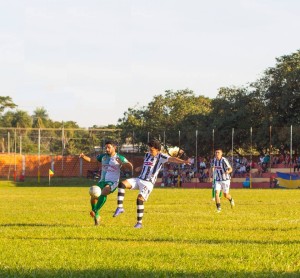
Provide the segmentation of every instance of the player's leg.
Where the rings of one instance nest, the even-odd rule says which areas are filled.
[[[138,228],[142,228],[142,224],[144,212],[144,202],[147,201],[153,189],[153,185],[152,183],[148,181],[138,180],[139,192],[139,194],[137,198],[137,222],[135,226],[133,227]]]
[[[105,203],[107,199],[107,194],[108,196],[111,192],[111,188],[109,184],[106,184],[104,188],[102,188],[101,193],[101,194],[98,199],[98,202],[97,202],[93,211],[98,212],[102,207]]]
[[[218,213],[221,212],[221,204],[220,193],[222,188],[221,187],[221,183],[220,181],[216,181],[215,184],[215,199],[217,211]]]
[[[92,195],[90,199],[91,209],[94,210],[96,205],[98,201],[98,197],[92,197]]]
[[[235,204],[233,199],[230,193],[229,194],[230,186],[230,181],[229,180],[227,181],[224,182],[223,194],[224,192],[224,197],[229,200],[231,207],[232,209],[235,205]]]
[[[100,216],[94,212],[99,197],[92,197],[91,195],[90,201],[91,207],[90,216],[93,217],[95,225],[99,225],[100,221]],[[101,189],[100,184],[101,183],[98,183],[97,186],[99,186]]]
[[[143,197],[142,197],[140,193],[137,198],[137,222],[135,226],[133,227],[138,228],[142,228],[142,221],[144,213],[144,201],[145,201]]]
[[[215,201],[215,187],[213,183],[212,186],[212,201]]]
[[[110,192],[110,188],[109,185],[105,184],[105,182],[101,181],[97,184],[101,189],[101,195],[97,198],[91,198],[91,205],[92,209],[90,213],[91,217],[95,218],[94,219],[95,225],[99,225],[100,223],[100,217],[99,210],[104,204],[106,202],[107,196]]]
[[[118,186],[117,206],[117,208],[114,214],[113,213],[113,217],[115,217],[119,215],[125,211],[123,207],[123,204],[125,196],[125,189],[130,189],[134,186],[131,184],[135,184],[134,180],[136,179],[134,178],[126,180],[120,182]]]

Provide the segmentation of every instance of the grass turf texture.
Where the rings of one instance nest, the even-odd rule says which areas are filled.
[[[236,202],[236,207],[231,210],[229,202],[222,199],[222,210],[220,214],[215,213],[215,206],[211,199],[211,189],[167,189],[155,188],[149,200],[145,205],[144,226],[139,230],[132,228],[136,221],[136,201],[137,191],[126,191],[124,204],[126,212],[116,218],[112,217],[116,204],[116,192],[110,196],[101,213],[102,221],[101,226],[95,227],[89,213],[90,209],[88,187],[19,187],[1,182],[0,187],[0,277],[300,277],[300,190],[265,190],[233,189],[232,193]]]

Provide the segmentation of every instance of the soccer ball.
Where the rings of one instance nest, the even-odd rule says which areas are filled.
[[[89,190],[89,192],[90,196],[94,198],[98,198],[101,194],[101,188],[99,186],[95,185],[93,186],[91,186]]]

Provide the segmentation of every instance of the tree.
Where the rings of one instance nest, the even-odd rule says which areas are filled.
[[[263,98],[262,100],[265,104],[265,119],[264,123],[267,123],[271,126],[281,128],[280,132],[274,133],[273,136],[272,141],[274,148],[279,149],[280,145],[290,137],[288,128],[282,130],[282,127],[288,127],[291,125],[300,125],[300,49],[294,53],[277,58],[276,57],[277,64],[273,67],[269,68],[265,71],[263,76],[251,85]],[[295,142],[300,142],[300,136],[295,133]],[[299,143],[296,146],[299,147]]]
[[[11,97],[7,96],[0,96],[0,113],[2,113],[3,112],[5,108],[8,108],[12,109],[18,106],[14,103],[13,102]]]
[[[266,115],[264,103],[260,94],[256,91],[250,90],[250,88],[244,87],[221,87],[217,96],[212,102],[212,113],[209,115],[210,119],[211,127],[215,132],[215,144],[223,148],[225,152],[231,151],[232,145],[232,133],[234,136],[234,151],[240,154],[240,149],[249,150],[250,144],[250,127],[254,129],[259,128],[261,130],[264,125]],[[259,137],[257,147],[262,149],[266,147],[267,141],[265,136]],[[262,130],[268,130],[267,126]]]
[[[32,118],[33,118],[33,122],[32,126],[36,128],[40,128],[47,127],[47,123],[49,119],[49,116],[46,109],[42,107],[37,107],[33,113]]]
[[[275,67],[268,68],[264,73],[264,76],[251,85],[255,88],[264,96],[264,100],[269,114],[272,118],[274,126],[284,126],[294,124],[300,124],[300,49],[297,52],[277,58]]]
[[[187,117],[193,115],[203,115],[209,113],[210,109],[211,100],[203,96],[196,96],[193,91],[186,89],[184,90],[179,90],[175,92],[169,90],[163,95],[156,95],[147,107],[137,108],[130,108],[124,115],[123,119],[119,120],[120,128],[124,129],[122,136],[132,137],[133,131],[135,136],[135,141],[146,143],[148,139],[148,133],[152,138],[154,137],[162,140],[162,139],[165,134],[168,145],[178,145],[178,132],[181,127],[183,132],[187,129],[180,123]],[[183,141],[183,145],[188,145],[188,142]]]

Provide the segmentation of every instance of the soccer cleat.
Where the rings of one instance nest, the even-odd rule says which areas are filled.
[[[138,229],[141,228],[142,228],[142,223],[138,223],[140,222],[136,223],[137,224],[133,227]]]
[[[221,208],[217,208],[217,211],[215,212],[220,213],[221,212]]]
[[[126,211],[122,208],[118,207],[113,215],[113,217],[115,217],[121,214],[122,213],[124,213]]]
[[[235,205],[235,203],[233,199],[231,199],[230,203],[232,209]]]

